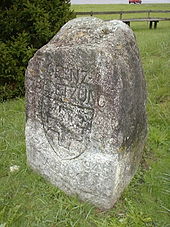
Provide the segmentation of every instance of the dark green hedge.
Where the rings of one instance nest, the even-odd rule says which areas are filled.
[[[1,0],[0,3],[0,101],[2,101],[19,96],[24,96],[24,78],[25,70],[29,60],[33,55],[35,51],[49,41],[52,36],[57,33],[61,26],[74,17],[74,13],[70,11],[70,0]]]

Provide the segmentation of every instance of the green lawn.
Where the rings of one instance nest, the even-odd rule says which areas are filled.
[[[145,23],[135,23],[131,25],[135,33],[140,51],[147,83],[148,95],[147,109],[148,117],[148,138],[143,159],[140,167],[134,179],[113,208],[107,212],[103,212],[88,203],[81,202],[76,198],[68,196],[53,186],[35,173],[27,166],[26,161],[24,132],[25,116],[25,106],[24,99],[19,99],[0,104],[0,227],[14,226],[15,227],[116,227],[168,227],[170,223],[170,180],[170,167],[169,169],[170,156],[170,99],[170,22],[160,22],[157,29],[149,30]],[[144,9],[170,9],[170,4],[162,4],[160,5],[143,5],[139,6],[119,5],[113,5],[114,10]],[[91,7],[97,11],[101,6],[96,6],[82,5],[73,7],[78,11],[92,10]],[[10,172],[10,166],[17,165],[21,168],[15,172]],[[110,6],[106,5],[104,10],[112,10]]]
[[[75,12],[82,12],[84,11],[89,12],[94,11],[92,12],[99,11],[122,11],[135,10],[133,11],[140,10],[170,10],[170,4],[143,4],[139,5],[134,4],[134,5],[123,4],[115,5],[117,4],[108,5],[110,4],[107,4],[103,5],[72,5],[71,9],[72,8]],[[129,18],[143,18],[148,17],[148,14],[146,13],[142,13],[138,14],[127,14],[123,15],[123,17],[124,19]],[[109,19],[107,20],[114,19],[119,19],[120,15],[118,14],[114,15],[99,15],[95,16],[98,17],[102,19]],[[169,17],[170,19],[170,13],[152,13],[151,12],[150,17]],[[141,24],[138,21],[137,25]]]

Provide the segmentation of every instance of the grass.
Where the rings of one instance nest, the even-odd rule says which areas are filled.
[[[89,12],[94,11],[92,12],[99,11],[116,11],[141,10],[151,10],[149,9],[156,10],[170,10],[170,4],[142,4],[140,5],[136,4],[132,5],[124,4],[115,5],[117,4],[108,5],[110,4],[101,5],[103,4],[99,5],[91,4],[93,5],[72,5],[72,9],[76,12],[81,12],[86,11],[84,12]],[[138,14],[123,14],[123,18],[125,19],[132,18],[143,18],[148,17],[148,13],[142,13]],[[100,18],[109,20],[112,19],[119,19],[120,17],[120,15],[118,14],[116,15],[95,15],[95,16]],[[170,17],[170,13],[152,13],[151,12],[150,17]],[[141,24],[138,21],[137,25]]]
[[[111,211],[103,212],[88,203],[80,202],[77,198],[68,196],[53,186],[35,173],[27,166],[26,161],[24,132],[25,118],[25,106],[24,99],[17,99],[0,104],[0,227],[74,227],[144,227],[168,227],[170,222],[170,195],[170,177],[169,164],[170,158],[169,154],[170,150],[170,128],[170,119],[169,115],[170,109],[170,93],[169,89],[170,81],[170,22],[161,22],[156,30],[149,30],[145,23],[133,23],[132,27],[136,35],[147,82],[148,96],[147,110],[148,114],[148,138],[143,159],[137,174],[114,207]],[[163,4],[150,6],[144,5],[138,6],[114,5],[114,9],[117,10],[124,7],[130,9],[136,7],[152,9],[162,9],[163,8],[170,9],[170,4]],[[17,165],[21,168],[15,172],[10,172],[10,166]],[[87,10],[88,7],[95,7],[93,6],[73,6],[77,9]],[[97,11],[100,6],[95,6]],[[111,6],[105,6],[106,8]]]

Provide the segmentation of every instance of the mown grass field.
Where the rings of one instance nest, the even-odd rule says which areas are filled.
[[[0,104],[0,227],[71,227],[153,227],[170,227],[170,170],[169,166],[170,160],[170,86],[170,22],[160,22],[157,29],[149,30],[146,23],[135,23],[131,25],[136,35],[137,41],[140,51],[147,83],[148,97],[147,107],[148,119],[148,138],[142,162],[137,174],[114,207],[107,212],[103,212],[88,203],[80,202],[77,198],[68,196],[53,186],[35,173],[27,166],[26,160],[24,130],[25,120],[25,106],[24,99],[17,99]],[[95,10],[98,12],[100,7],[105,7],[105,10],[112,10],[147,9],[170,9],[170,4],[162,4],[160,5],[143,5],[139,6],[119,5],[94,6],[84,5],[72,7],[77,11]],[[18,171],[10,172],[10,166],[17,165],[20,167]]]
[[[132,10],[136,11],[143,10],[151,10],[149,9],[156,10],[169,10],[170,8],[170,4],[140,4],[142,5],[134,4],[130,5],[126,4],[119,5],[113,4],[111,5],[108,4],[104,5],[72,5],[72,9],[76,12],[89,12],[94,11],[92,12],[99,11],[99,12],[106,11],[125,11]],[[141,13],[139,14],[123,14],[123,17],[124,19],[129,18],[144,18],[148,16],[148,14],[146,13]],[[95,16],[98,17],[102,19],[108,19],[106,20],[115,19],[119,19],[121,15],[117,14],[115,15],[99,15]],[[170,13],[152,13],[151,12],[150,17],[170,17]],[[138,21],[137,25],[141,24]]]

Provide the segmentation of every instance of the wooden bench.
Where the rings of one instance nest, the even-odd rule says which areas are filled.
[[[80,16],[87,15],[93,16],[96,15],[111,15],[120,14],[119,19],[130,26],[130,23],[133,22],[145,22],[143,21],[149,22],[149,28],[152,29],[153,24],[155,29],[156,29],[159,22],[160,21],[170,21],[170,18],[168,17],[160,17],[162,18],[156,17],[151,17],[151,13],[170,13],[170,10],[141,10],[139,11],[110,11],[96,12],[90,11],[92,12],[76,12],[76,15],[82,15]],[[147,17],[143,18],[135,18],[123,19],[123,15],[128,14],[139,14],[141,13],[146,13],[147,15]]]
[[[130,22],[142,22],[144,21],[149,22],[149,28],[152,29],[152,25],[154,24],[154,29],[158,28],[157,27],[157,23],[158,25],[159,21],[165,21],[169,20],[170,22],[170,18],[133,18],[129,19],[122,19],[122,21],[130,26]]]

